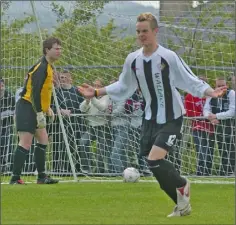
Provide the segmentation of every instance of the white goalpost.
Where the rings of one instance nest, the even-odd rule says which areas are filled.
[[[93,85],[107,85],[115,81],[121,72],[125,58],[130,52],[139,48],[136,42],[135,33],[136,16],[140,13],[148,11],[157,16],[159,24],[158,40],[161,45],[174,51],[183,58],[197,76],[204,77],[213,88],[218,77],[224,78],[231,89],[236,89],[232,80],[235,74],[235,3],[229,1],[200,3],[188,1],[154,2],[146,0],[144,4],[128,1],[113,2],[109,1],[69,1],[65,2],[55,1],[18,1],[10,3],[9,7],[2,9],[1,40],[0,101],[1,121],[0,125],[1,171],[2,183],[8,183],[11,175],[13,153],[18,141],[15,129],[14,114],[17,92],[23,85],[25,76],[28,70],[39,58],[42,54],[42,42],[46,37],[55,36],[61,40],[63,50],[61,59],[55,65],[55,86],[53,91],[52,108],[56,115],[55,121],[47,126],[50,142],[47,149],[47,173],[52,176],[58,178],[63,182],[92,182],[118,182],[122,180],[122,171],[128,167],[136,167],[140,172],[142,182],[156,182],[146,164],[145,159],[139,157],[139,139],[143,108],[142,94],[137,91],[136,95],[124,102],[115,103],[107,98],[103,106],[94,100],[87,104],[85,99],[79,94],[76,87],[84,82]],[[192,182],[224,184],[234,183],[235,153],[235,118],[229,118],[227,123],[223,122],[219,125],[209,125],[202,113],[196,113],[198,109],[193,106],[184,117],[182,136],[177,142],[174,151],[168,155],[167,159],[173,162],[176,168],[181,174],[190,178]],[[35,141],[34,140],[22,173],[26,182],[35,182],[37,172],[34,165],[33,158]],[[180,91],[186,106],[190,103],[185,93]],[[204,130],[196,128],[200,124],[209,128]],[[13,7],[18,7],[19,11],[13,15]]]

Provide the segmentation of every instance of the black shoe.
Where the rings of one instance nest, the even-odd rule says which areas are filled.
[[[15,185],[16,184],[22,185],[26,185],[24,181],[20,179],[16,180],[12,180],[12,178],[9,183],[10,184],[14,185],[13,184]]]
[[[37,184],[55,184],[59,182],[59,180],[53,179],[49,177],[51,176],[46,176],[43,178],[38,178],[37,180]]]

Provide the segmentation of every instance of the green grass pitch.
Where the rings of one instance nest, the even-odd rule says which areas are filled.
[[[39,185],[35,184],[21,185],[2,185],[2,205],[1,209],[2,213],[2,224],[234,224],[235,212],[234,196],[235,190],[234,184],[191,184],[191,201],[193,210],[191,215],[186,217],[172,218],[165,218],[173,210],[174,204],[160,189],[158,183],[124,183],[120,182],[116,183],[104,183],[61,183],[54,185]]]

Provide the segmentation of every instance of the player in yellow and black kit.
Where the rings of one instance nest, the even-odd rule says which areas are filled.
[[[52,63],[60,57],[61,53],[61,43],[59,39],[53,37],[46,39],[43,43],[43,51],[44,55],[39,62],[34,65],[29,71],[21,96],[16,106],[16,127],[19,137],[19,143],[14,154],[13,167],[13,173],[9,184],[24,184],[24,182],[20,179],[21,171],[30,148],[34,135],[37,141],[34,154],[36,167],[38,172],[37,184],[51,184],[58,183],[58,180],[53,179],[45,174],[45,152],[48,142],[48,137],[46,129],[46,114],[53,119],[54,117],[53,111],[50,108],[53,84],[53,68]]]

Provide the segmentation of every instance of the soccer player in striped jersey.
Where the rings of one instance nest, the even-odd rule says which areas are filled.
[[[53,179],[45,174],[45,153],[48,142],[48,135],[46,129],[46,114],[53,119],[54,115],[50,107],[53,84],[53,63],[61,56],[61,41],[54,37],[46,39],[43,43],[43,52],[44,56],[29,70],[28,75],[21,93],[21,97],[18,101],[16,107],[16,127],[19,138],[19,143],[14,154],[13,167],[13,171],[10,184],[25,184],[23,180],[20,177],[25,160],[31,146],[33,138],[34,136],[36,138],[37,142],[34,153],[36,167],[38,172],[37,184],[51,184],[58,183],[58,180]]]
[[[136,30],[137,37],[142,47],[136,51],[129,54],[126,59],[124,64],[123,69],[118,81],[108,86],[96,90],[92,87],[86,84],[79,87],[80,92],[87,98],[108,94],[113,101],[120,101],[129,98],[135,91],[139,87],[142,92],[145,102],[144,119],[142,124],[141,133],[140,154],[147,157],[147,162],[151,171],[159,183],[161,188],[173,200],[176,205],[173,212],[168,217],[189,215],[191,211],[190,198],[190,184],[188,180],[180,175],[176,170],[173,164],[165,159],[168,152],[171,151],[173,146],[180,135],[183,118],[185,111],[180,95],[176,88],[178,88],[199,97],[208,96],[215,98],[219,96],[225,91],[226,87],[222,87],[214,90],[208,84],[196,77],[186,63],[174,52],[162,46],[157,42],[158,24],[156,19],[151,13],[142,13],[137,17]]]

